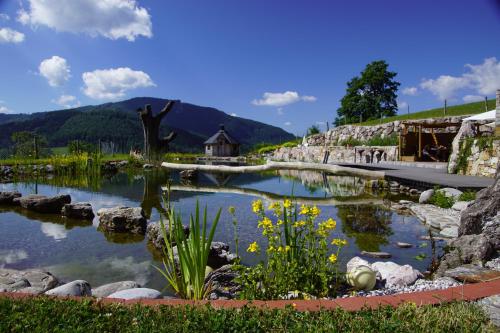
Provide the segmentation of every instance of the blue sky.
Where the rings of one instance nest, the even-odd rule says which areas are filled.
[[[398,100],[405,113],[407,104],[415,111],[442,105],[444,97],[453,105],[494,95],[495,88],[500,88],[500,3],[492,0],[450,1],[354,0],[350,1],[244,0],[179,1],[137,0],[0,0],[0,112],[35,112],[119,100],[139,96],[173,98],[200,105],[215,107],[228,113],[272,124],[301,135],[309,125],[333,120],[348,81],[372,61],[383,59],[387,61],[401,83]]]

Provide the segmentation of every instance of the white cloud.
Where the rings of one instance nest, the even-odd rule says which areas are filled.
[[[463,101],[467,103],[476,102],[484,100],[484,98],[483,96],[475,95],[466,95],[462,98],[463,100]]]
[[[447,99],[455,96],[456,92],[462,89],[471,89],[477,94],[485,95],[494,94],[497,89],[500,88],[500,62],[494,57],[486,58],[483,63],[478,65],[469,64],[465,64],[466,72],[459,76],[440,75],[437,79],[423,80],[419,87],[426,89],[441,99]]]
[[[0,13],[0,20],[4,20],[6,21],[10,20],[10,16],[4,13]]]
[[[24,34],[15,30],[8,28],[0,28],[0,43],[19,43],[23,42],[25,38]]]
[[[284,111],[282,107],[281,107],[277,109],[277,114],[281,116],[282,115],[284,115]]]
[[[462,77],[455,77],[447,75],[440,75],[437,79],[433,79],[425,80],[420,84],[421,88],[429,90],[430,92],[438,97],[442,100],[452,98],[458,90],[469,87],[471,83],[466,79]]]
[[[127,91],[134,89],[155,86],[149,75],[142,71],[135,71],[129,68],[115,68],[117,69],[96,70],[92,72],[86,72],[82,74],[82,78],[86,87],[83,88],[85,95],[94,99],[104,99],[111,100],[124,97]]]
[[[7,114],[12,112],[13,111],[8,108],[4,106],[0,106],[0,113]]]
[[[235,113],[231,113],[230,115],[234,117],[235,117],[239,116]]]
[[[75,96],[69,95],[62,95],[56,100],[52,100],[52,103],[54,103],[58,105],[68,109],[71,108],[75,108],[80,106],[81,104],[76,98]]]
[[[408,103],[404,101],[400,101],[402,102],[398,102],[398,109],[401,110],[407,110],[408,107]]]
[[[418,88],[416,87],[407,87],[403,89],[402,92],[405,95],[412,96],[416,96],[418,93]]]
[[[251,104],[258,106],[272,106],[279,107],[295,103],[300,101],[309,102],[314,102],[318,99],[313,96],[300,96],[298,92],[292,91],[287,91],[283,93],[277,93],[265,92],[262,98],[253,100]]]
[[[40,63],[39,68],[39,74],[46,78],[50,86],[55,87],[60,86],[70,79],[70,68],[65,59],[61,57],[57,56],[52,57],[44,60]]]
[[[284,125],[286,126],[290,126],[293,124],[290,122],[285,122]]]
[[[28,0],[29,4],[29,10],[21,9],[18,13],[18,21],[24,24],[30,24],[34,26],[46,26],[57,31],[76,33],[84,33],[94,37],[99,35],[113,40],[124,38],[130,41],[134,41],[138,36],[152,37],[152,25],[151,18],[148,12],[144,7],[140,7],[136,0]]]
[[[470,71],[462,76],[468,80],[469,80],[479,94],[487,95],[495,93],[497,89],[500,89],[500,63],[495,57],[491,57],[484,60],[483,64],[477,65],[467,64],[465,67]]]

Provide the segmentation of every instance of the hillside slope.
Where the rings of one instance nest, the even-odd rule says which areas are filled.
[[[7,118],[0,118],[0,145],[7,147],[13,144],[10,140],[12,133],[19,131],[34,131],[47,137],[50,146],[65,146],[69,141],[77,139],[95,143],[99,141],[111,141],[123,151],[127,151],[132,147],[142,147],[142,127],[136,109],[150,103],[154,112],[161,110],[168,100],[156,98],[142,97],[114,103],[109,103],[93,106],[87,106],[74,109],[46,112],[40,112],[29,115],[22,114],[16,115],[11,115]],[[171,150],[175,151],[196,152],[203,150],[203,142],[218,130],[220,124],[224,124],[226,129],[241,143],[243,151],[258,143],[264,142],[277,143],[293,139],[293,135],[280,128],[252,120],[231,116],[214,108],[204,107],[186,103],[178,103],[164,119],[161,126],[162,133],[166,134],[171,131],[176,131],[178,135],[171,145]]]

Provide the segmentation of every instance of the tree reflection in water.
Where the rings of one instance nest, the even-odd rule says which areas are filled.
[[[338,217],[342,223],[342,232],[350,238],[354,238],[357,246],[361,251],[380,251],[380,246],[389,244],[388,238],[393,233],[391,228],[392,212],[381,206],[375,205],[349,205],[345,206],[338,206]]]

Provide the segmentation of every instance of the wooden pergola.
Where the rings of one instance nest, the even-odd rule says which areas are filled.
[[[450,137],[454,137],[457,133],[442,133],[436,134],[434,129],[441,129],[451,127],[460,127],[461,123],[440,122],[427,123],[412,121],[406,121],[401,124],[402,129],[399,133],[399,154],[400,160],[405,161],[414,160],[416,154],[410,155],[406,155],[410,152],[415,151],[405,146],[409,143],[416,143],[418,146],[416,157],[420,160],[422,159],[422,152],[424,144],[424,134],[430,134],[433,142],[436,146],[442,145],[448,147],[451,143]],[[427,129],[430,129],[430,131],[423,132]]]

